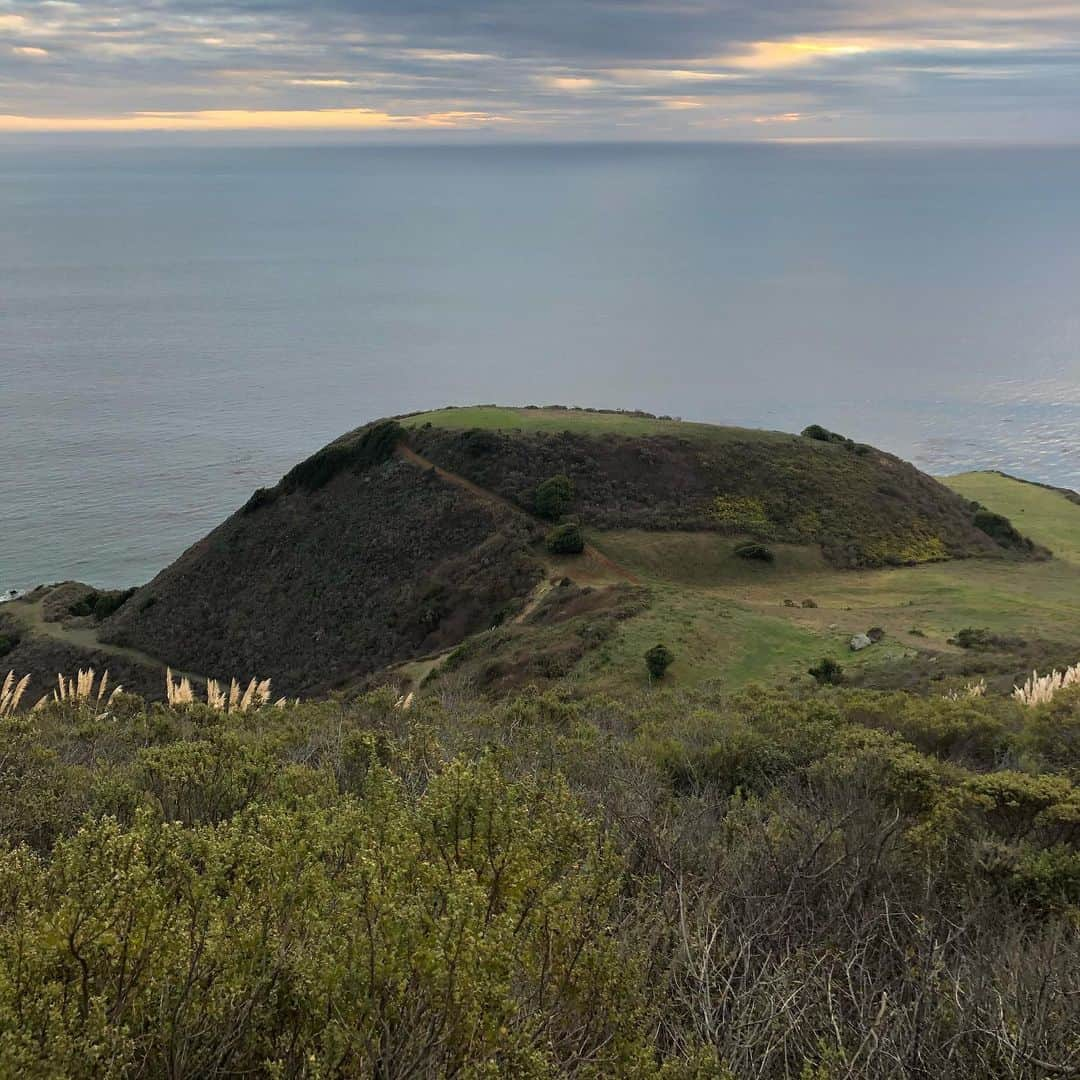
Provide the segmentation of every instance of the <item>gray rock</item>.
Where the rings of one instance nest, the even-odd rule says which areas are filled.
[[[873,641],[866,634],[860,633],[853,636],[849,642],[851,651],[859,651],[872,645]]]

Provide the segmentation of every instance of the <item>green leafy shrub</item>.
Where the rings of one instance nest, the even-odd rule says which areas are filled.
[[[462,438],[466,450],[471,456],[478,457],[495,453],[499,450],[501,443],[498,434],[489,430],[474,428],[463,433]]]
[[[838,688],[822,694],[762,687],[731,695],[715,685],[614,698],[581,686],[490,700],[449,684],[402,709],[391,689],[223,718],[194,707],[148,706],[126,695],[109,712],[59,703],[0,723],[0,1074],[16,1076],[388,1076],[407,1062],[414,1076],[677,1080],[759,1080],[763,1077],[1047,1076],[1073,1059],[1080,1018],[1080,803],[1075,770],[1080,697],[1067,692],[1032,710],[997,695],[962,699]]]
[[[837,433],[831,431],[818,424],[811,424],[804,429],[800,434],[804,437],[819,441],[831,443],[842,443],[851,442],[846,437]]]
[[[745,560],[772,563],[775,557],[771,549],[764,545],[752,542],[739,544],[733,551],[739,557]]]
[[[69,607],[69,613],[74,616],[92,616],[95,620],[100,622],[116,612],[138,590],[134,587],[123,590],[106,590],[100,591],[94,590]]]
[[[178,1055],[191,1075],[261,1074],[277,1061],[284,1075],[335,1073],[350,1061],[352,1075],[379,1075],[406,1059],[423,1075],[560,1075],[583,1053],[602,1075],[625,1075],[641,1058],[641,963],[620,939],[615,911],[622,866],[556,777],[505,781],[493,764],[453,761],[415,798],[381,766],[369,770],[362,800],[304,797],[291,804],[255,806],[226,823],[184,829],[141,811],[128,829],[109,819],[88,825],[57,846],[48,862],[17,848],[0,855],[0,1044],[12,1075],[94,1075],[167,1074]]]
[[[565,523],[555,527],[546,534],[545,545],[548,551],[553,554],[579,554],[584,550],[585,542],[583,533],[579,525],[575,523]]]
[[[818,664],[810,668],[808,672],[820,685],[838,685],[844,682],[843,666],[833,659],[828,657],[823,657]]]
[[[287,493],[296,490],[314,491],[322,487],[337,475],[348,469],[362,470],[381,463],[389,459],[406,434],[404,429],[396,420],[382,420],[363,429],[357,434],[345,437],[330,444],[293,468],[283,477],[276,489],[277,493]]]
[[[981,651],[1019,647],[1025,644],[1020,638],[996,634],[986,628],[966,627],[957,632],[954,637],[948,639],[949,643],[968,650]]]
[[[543,517],[554,520],[561,516],[571,505],[574,495],[573,481],[565,474],[557,474],[541,482],[535,490],[533,502],[536,513]]]
[[[272,504],[276,498],[274,490],[266,487],[259,487],[253,493],[241,509],[241,513],[245,515],[252,514],[262,507]]]
[[[658,680],[663,679],[668,668],[675,659],[674,654],[663,643],[658,643],[649,649],[644,656],[647,669],[651,678]]]
[[[1023,538],[1008,518],[1002,515],[980,507],[974,515],[973,520],[974,525],[997,542],[1003,546],[1015,546],[1023,544]]]

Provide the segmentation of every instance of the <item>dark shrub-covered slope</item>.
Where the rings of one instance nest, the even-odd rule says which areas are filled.
[[[527,519],[487,506],[427,472],[383,454],[375,464],[336,451],[330,469],[324,451],[317,465],[289,475],[317,482],[282,483],[224,523],[141,590],[106,625],[105,636],[113,642],[133,645],[175,666],[215,677],[272,676],[276,692],[310,694],[407,658],[456,644],[469,634],[492,625],[530,589],[541,571],[526,549],[532,535]]]
[[[596,435],[578,431],[539,433],[458,430],[427,425],[410,428],[409,441],[423,456],[534,512],[537,489],[553,476],[568,476],[574,495],[566,510],[594,528],[699,529],[752,535],[762,540],[820,544],[829,561],[840,567],[899,565],[946,558],[1031,553],[1032,545],[1013,530],[980,528],[974,506],[910,464],[872,448],[797,436],[716,429],[718,437]]]

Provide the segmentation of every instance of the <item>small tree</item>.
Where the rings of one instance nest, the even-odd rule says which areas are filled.
[[[801,432],[802,437],[813,439],[818,441],[836,443],[842,443],[851,441],[844,436],[829,430],[818,424],[811,424]]]
[[[564,474],[557,474],[538,484],[534,496],[534,508],[539,515],[552,520],[558,519],[566,510],[574,498],[574,486],[572,480]]]
[[[675,658],[673,653],[662,643],[658,643],[647,651],[644,655],[645,661],[650,677],[659,680],[664,678],[667,669]]]
[[[545,541],[547,549],[551,554],[580,554],[584,549],[585,543],[582,531],[578,524],[569,522],[557,526],[548,532]]]
[[[738,545],[735,549],[735,554],[741,558],[752,561],[759,561],[769,563],[774,562],[774,554],[768,547],[762,544],[753,542],[747,542]]]
[[[824,657],[816,666],[809,669],[809,674],[816,680],[819,685],[839,685],[844,681],[843,670],[842,666],[832,658]]]

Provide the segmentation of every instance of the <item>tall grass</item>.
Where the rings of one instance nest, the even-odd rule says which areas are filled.
[[[77,705],[94,704],[105,709],[112,705],[116,697],[123,689],[118,685],[109,692],[109,674],[106,669],[98,683],[94,668],[79,669],[75,676],[67,677],[59,673],[57,677],[57,686],[51,694],[47,693],[33,706],[35,710],[41,709],[51,702]]]
[[[219,712],[246,712],[271,704],[271,679],[259,680],[253,677],[244,689],[234,677],[226,690],[225,685],[212,678],[206,682],[206,704],[212,709]],[[190,680],[187,676],[174,677],[170,667],[166,669],[166,697],[170,705],[179,706],[193,704],[197,700]],[[284,707],[288,700],[282,696],[274,703],[275,707]]]
[[[33,712],[55,703],[80,706],[91,705],[104,709],[111,707],[124,688],[119,685],[110,688],[109,672],[105,670],[99,681],[93,668],[78,670],[74,677],[58,673],[56,687],[41,697],[33,707]],[[271,704],[271,680],[252,678],[245,687],[234,678],[227,687],[215,680],[208,680],[206,704],[213,710],[226,713],[251,711]],[[31,679],[30,673],[17,679],[14,671],[9,671],[0,686],[0,719],[9,719],[17,714]],[[190,679],[186,676],[176,677],[166,668],[166,699],[170,706],[194,705],[197,700]],[[284,708],[289,703],[284,696],[272,702],[276,708]]]
[[[1062,671],[1055,670],[1046,675],[1040,676],[1037,671],[1033,672],[1023,685],[1014,687],[1013,697],[1024,705],[1032,706],[1049,703],[1058,691],[1076,685],[1080,685],[1080,662]]]
[[[985,697],[987,689],[985,679],[979,679],[979,680],[971,682],[960,688],[954,688],[946,692],[942,695],[945,700],[955,701]]]
[[[31,676],[28,674],[16,681],[14,671],[9,671],[0,689],[0,718],[8,718],[14,715],[30,681]]]

